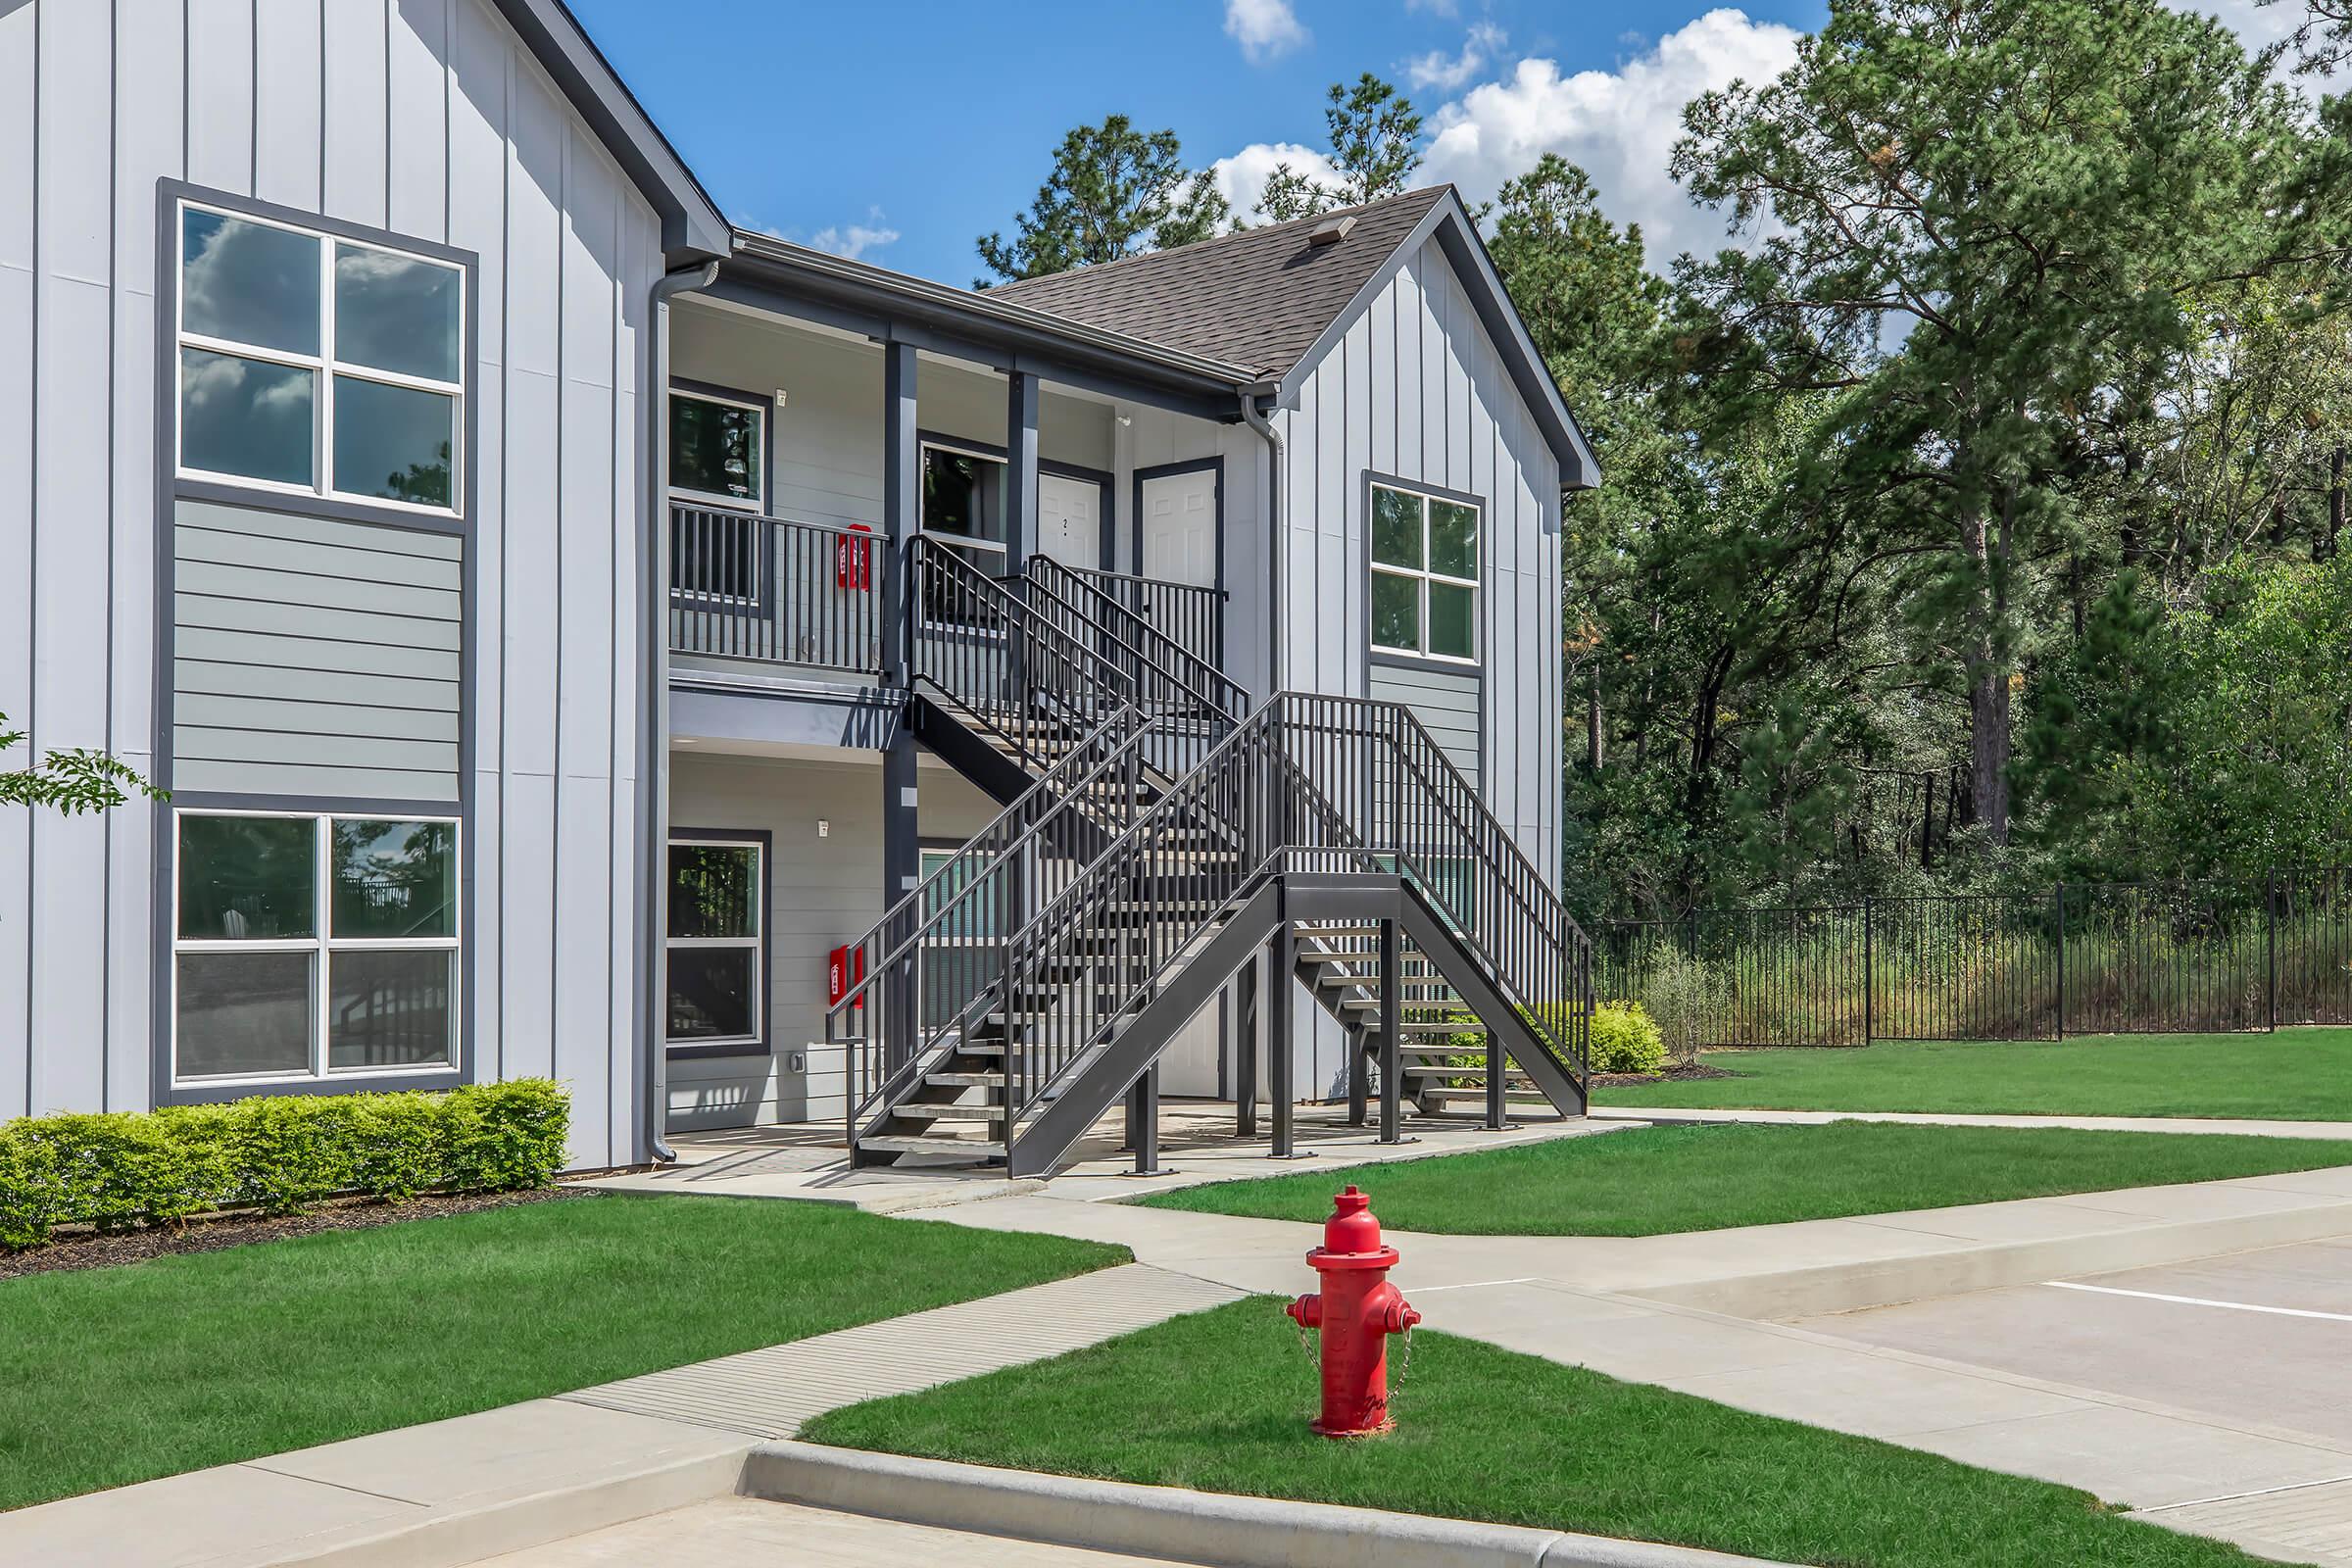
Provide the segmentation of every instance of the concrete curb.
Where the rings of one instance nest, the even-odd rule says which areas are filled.
[[[1857,1310],[2078,1276],[2187,1262],[2210,1256],[2352,1234],[2352,1201],[2320,1201],[2281,1210],[2139,1225],[2122,1229],[2016,1242],[1985,1243],[1881,1260],[1851,1261],[1616,1291],[1618,1295],[1754,1320],[1769,1321]],[[2096,1193],[2068,1196],[2095,1202]]]
[[[1418,1515],[1050,1475],[785,1442],[756,1447],[743,1470],[743,1495],[1071,1546],[1246,1568],[1759,1568],[1764,1560],[1653,1544]]]

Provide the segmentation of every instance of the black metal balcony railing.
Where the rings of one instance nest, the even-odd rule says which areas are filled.
[[[1224,667],[1224,613],[1227,594],[1220,589],[1091,568],[1063,566],[1059,569],[1085,581],[1095,592],[1156,632],[1192,659],[1217,670]],[[1122,630],[1131,642],[1140,639]]]
[[[671,509],[671,647],[675,652],[870,673],[883,665],[883,588],[893,564],[889,539],[861,528],[801,522],[675,504]]]

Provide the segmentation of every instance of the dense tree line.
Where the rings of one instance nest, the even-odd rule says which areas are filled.
[[[1585,912],[1668,913],[1698,902],[1788,901],[2032,877],[2198,875],[2352,858],[2352,566],[2343,555],[2352,437],[2352,103],[2297,95],[2291,51],[2253,54],[2225,26],[2145,0],[1838,0],[1782,76],[1707,94],[1690,104],[1672,173],[1727,220],[1727,248],[1651,269],[1639,231],[1612,223],[1583,172],[1553,157],[1506,186],[1482,217],[1495,262],[1602,459],[1603,487],[1567,499],[1570,891]],[[1336,190],[1283,171],[1254,218],[1294,217],[1401,188],[1413,172],[1420,119],[1395,90],[1371,77],[1330,96]],[[2341,0],[2311,0],[2302,64],[2340,62],[2352,21]]]

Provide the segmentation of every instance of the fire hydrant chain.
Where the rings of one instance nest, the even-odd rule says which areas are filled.
[[[1322,1407],[1312,1429],[1328,1437],[1362,1437],[1388,1431],[1394,1424],[1387,1362],[1389,1336],[1405,1336],[1398,1385],[1410,1366],[1411,1331],[1421,1316],[1386,1278],[1399,1258],[1395,1249],[1383,1245],[1378,1219],[1370,1213],[1368,1198],[1351,1184],[1339,1194],[1325,1229],[1324,1245],[1310,1252],[1306,1261],[1324,1278],[1325,1291],[1297,1298],[1285,1310],[1299,1327],[1302,1348],[1318,1360]],[[1306,1332],[1313,1328],[1323,1336],[1319,1356],[1307,1343]]]

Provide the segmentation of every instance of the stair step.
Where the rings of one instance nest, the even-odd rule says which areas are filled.
[[[1003,1120],[1003,1107],[987,1103],[939,1103],[907,1101],[893,1107],[894,1117],[916,1121],[978,1122],[998,1122]]]
[[[867,1136],[858,1139],[859,1149],[883,1152],[949,1155],[969,1158],[992,1158],[1004,1156],[1004,1145],[1000,1141],[973,1140],[957,1138],[893,1134]]]
[[[933,1071],[925,1075],[924,1083],[931,1086],[953,1088],[1002,1088],[1005,1079],[1002,1071]]]

